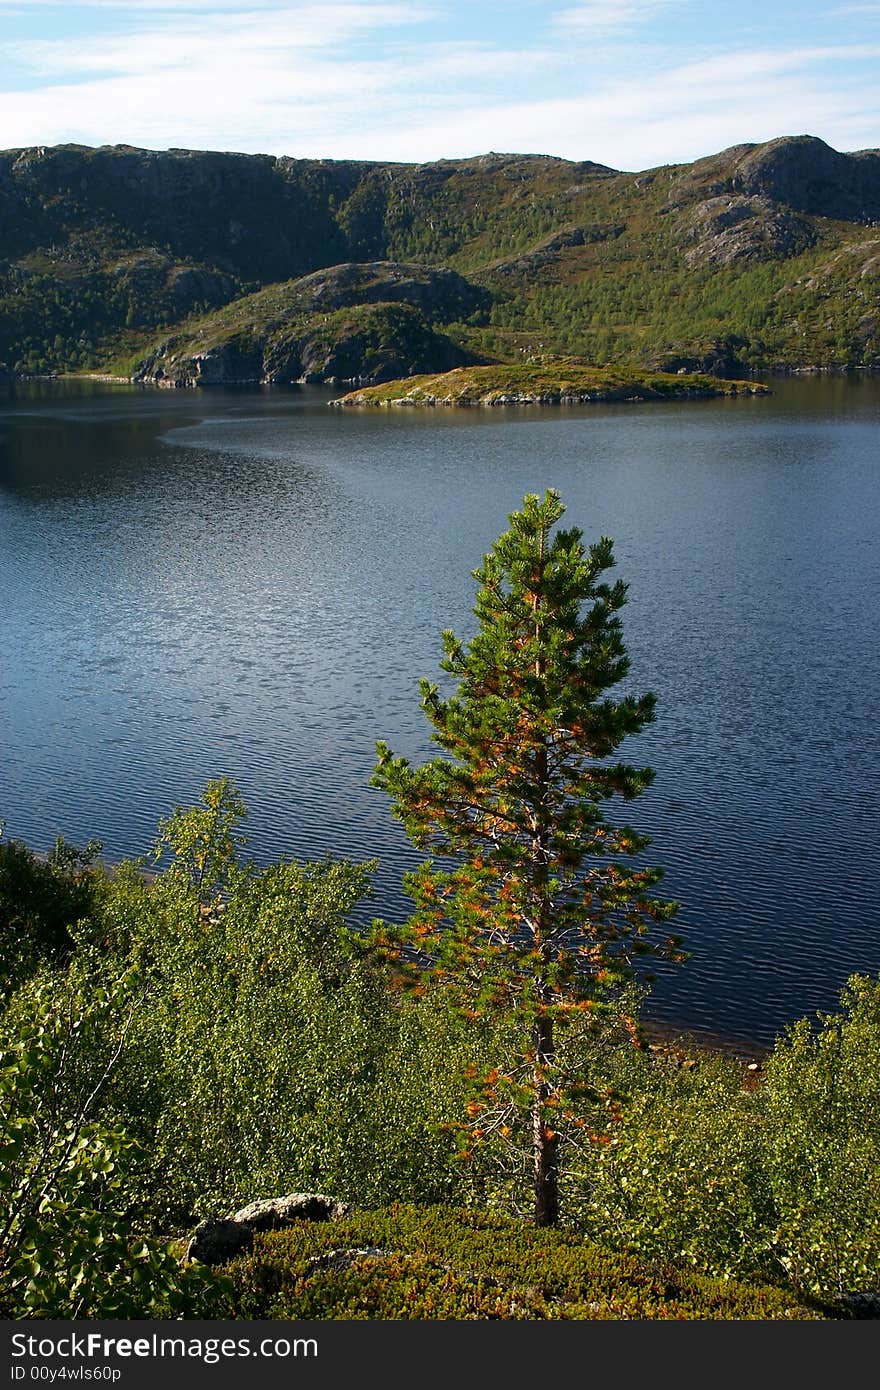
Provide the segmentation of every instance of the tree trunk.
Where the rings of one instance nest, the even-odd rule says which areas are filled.
[[[533,1167],[536,1226],[556,1226],[559,1215],[558,1172],[558,1138],[548,1119],[545,1105],[554,1088],[547,1077],[555,1060],[555,1048],[553,1018],[544,1014],[536,1019],[534,1027],[534,1091],[532,1115],[533,1145]],[[534,783],[537,790],[533,847],[533,883],[540,904],[534,930],[534,943],[546,953],[552,933],[548,895],[550,827],[547,812],[547,791],[549,778],[547,745],[543,738],[535,754]],[[539,615],[546,602],[544,583],[548,530],[546,526],[541,533],[538,557],[538,578],[535,584],[532,604],[536,643],[540,637]],[[534,669],[537,680],[542,682],[545,675],[545,662],[539,651]],[[542,1006],[549,1003],[549,994],[544,980],[538,980],[538,998]]]
[[[553,1088],[546,1078],[546,1069],[552,1065],[555,1055],[552,1018],[538,1018],[534,1028],[535,1069],[533,1112],[533,1165],[536,1227],[557,1225],[559,1214],[557,1136],[549,1125],[544,1105]]]

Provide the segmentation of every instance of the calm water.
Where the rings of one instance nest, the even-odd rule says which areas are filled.
[[[654,837],[647,858],[666,867],[665,892],[678,899],[691,962],[661,976],[651,1003],[655,1018],[693,1028],[766,1041],[798,1015],[833,1006],[848,973],[880,971],[880,923],[874,885],[880,861],[880,640],[880,381],[783,381],[767,400],[567,409],[366,414],[330,411],[320,390],[161,393],[88,385],[21,387],[0,399],[0,806],[6,834],[46,849],[58,833],[76,842],[98,837],[110,859],[147,850],[159,818],[221,773],[236,778],[250,809],[251,850],[259,860],[278,855],[380,857],[371,914],[401,912],[400,871],[416,861],[381,794],[368,788],[377,736],[414,757],[429,752],[416,679],[436,675],[441,627],[472,632],[473,570],[526,492],[557,486],[568,508],[566,523],[614,536],[619,575],[631,583],[625,623],[634,687],[657,691],[658,722],[621,753],[656,767],[656,785],[625,814]]]

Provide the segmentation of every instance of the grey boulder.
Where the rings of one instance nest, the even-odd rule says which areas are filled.
[[[326,1195],[313,1193],[292,1193],[284,1196],[254,1201],[227,1218],[207,1219],[199,1223],[187,1249],[187,1259],[209,1265],[221,1264],[251,1248],[255,1232],[275,1230],[303,1221],[340,1220],[349,1210],[348,1205]]]

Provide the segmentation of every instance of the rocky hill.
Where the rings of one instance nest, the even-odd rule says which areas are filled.
[[[450,270],[388,262],[342,263],[243,297],[179,333],[164,338],[131,367],[133,379],[165,385],[227,384],[231,383],[357,380],[379,382],[427,371],[444,371],[476,360],[433,325],[467,317],[484,318],[491,304],[489,293]]]
[[[410,371],[437,371],[471,360],[514,361],[569,354],[597,363],[628,362],[675,370],[707,368],[732,375],[757,368],[880,365],[880,150],[844,154],[807,135],[735,147],[694,163],[625,174],[595,163],[508,154],[414,165],[292,159],[258,155],[67,146],[0,152],[0,364],[17,373],[110,367],[153,379],[217,380],[303,376],[382,379]],[[441,269],[462,278],[443,281]]]

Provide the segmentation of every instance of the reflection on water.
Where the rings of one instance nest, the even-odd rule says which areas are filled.
[[[44,849],[59,832],[76,841],[100,837],[110,858],[145,851],[160,817],[220,773],[234,776],[249,805],[253,853],[380,857],[372,913],[404,911],[399,874],[415,861],[382,796],[368,787],[377,736],[415,757],[428,754],[427,727],[418,711],[417,677],[436,674],[441,627],[472,631],[473,570],[525,493],[555,485],[588,539],[610,533],[631,598],[624,615],[634,686],[658,692],[658,722],[623,751],[656,767],[656,785],[625,814],[655,837],[649,855],[664,867],[693,959],[660,979],[651,1002],[656,1017],[700,1029],[767,1039],[792,1017],[833,1005],[848,973],[880,970],[873,876],[879,856],[878,654],[880,381],[839,379],[781,381],[771,398],[630,407],[355,413],[328,410],[329,393],[315,389],[169,392],[77,384],[20,386],[0,397],[0,811],[9,834]]]

